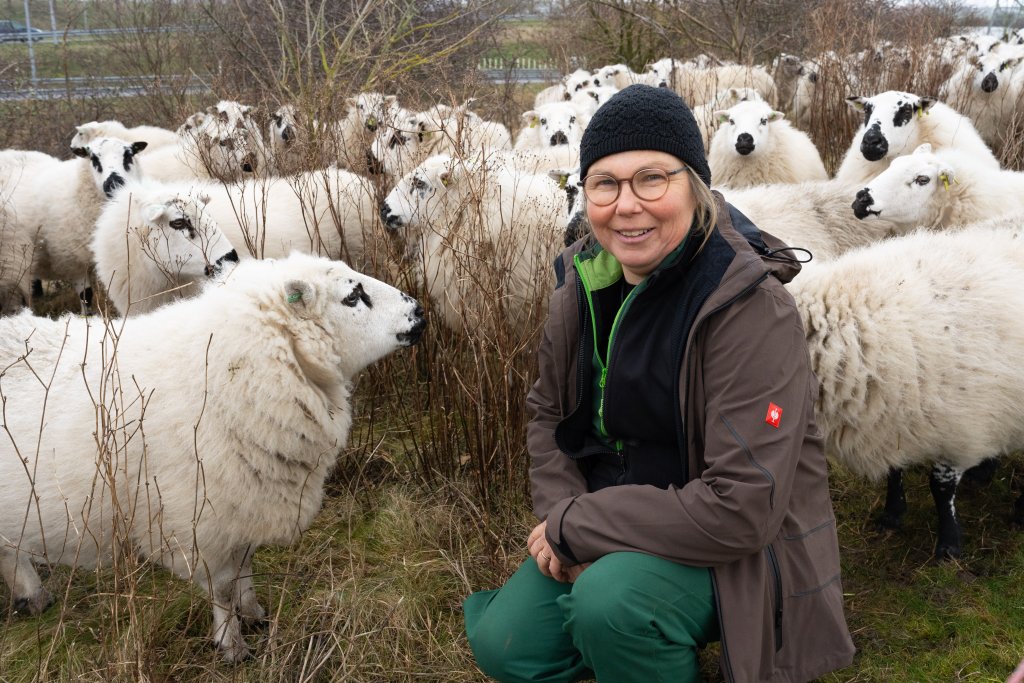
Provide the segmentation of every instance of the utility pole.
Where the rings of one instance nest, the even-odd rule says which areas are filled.
[[[57,25],[55,8],[54,4],[54,0],[48,0],[53,44],[58,44],[57,31]]]
[[[29,4],[29,0],[24,0],[24,6],[26,33],[26,40],[27,44],[31,70],[31,81],[34,88],[37,84],[37,74],[34,53],[33,41],[31,31],[31,24]]]

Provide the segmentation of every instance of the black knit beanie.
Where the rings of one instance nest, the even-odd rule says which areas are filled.
[[[680,96],[670,89],[634,84],[618,92],[597,110],[583,134],[580,152],[580,176],[585,177],[590,166],[603,157],[620,152],[638,150],[655,150],[672,154],[691,167],[710,188],[711,175],[704,151],[703,138],[692,113]]]

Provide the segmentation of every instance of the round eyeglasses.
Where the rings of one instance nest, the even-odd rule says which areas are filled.
[[[641,200],[652,201],[659,199],[666,194],[670,177],[686,170],[687,166],[671,171],[653,168],[639,170],[631,178],[620,179],[604,174],[596,174],[588,175],[580,184],[588,201],[598,206],[606,206],[615,202],[619,197],[622,183],[628,182],[634,195]]]

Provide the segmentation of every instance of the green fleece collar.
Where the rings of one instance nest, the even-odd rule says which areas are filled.
[[[622,266],[612,254],[595,241],[594,246],[587,250],[578,254],[575,260],[575,264],[584,282],[588,287],[589,291],[596,291],[612,285],[619,281],[622,276]],[[676,248],[665,257],[652,273],[668,269],[676,265],[684,252],[693,231],[692,225],[684,239]]]

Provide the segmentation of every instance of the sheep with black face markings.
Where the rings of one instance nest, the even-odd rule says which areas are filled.
[[[813,368],[821,384],[816,414],[826,439],[826,452],[856,473],[876,480],[915,464],[933,463],[930,485],[940,519],[935,555],[940,558],[959,556],[962,537],[953,502],[961,474],[986,459],[1024,448],[1024,422],[1020,419],[1019,400],[1024,390],[1024,369],[1015,350],[1024,347],[1024,288],[1024,232],[1019,215],[944,233],[921,231],[849,253],[829,264],[812,263],[788,286],[802,315]],[[900,492],[890,488],[884,521],[897,526],[905,506]],[[1016,501],[1016,520],[1024,524],[1024,498]]]
[[[522,172],[498,155],[481,164],[441,154],[430,158],[404,177],[389,194],[380,208],[386,228],[402,236],[416,273],[449,327],[456,330],[487,328],[498,321],[514,330],[524,322],[549,290],[548,275],[551,261],[560,248],[563,231],[561,190],[547,175]],[[486,315],[494,307],[500,314]]]
[[[238,258],[231,244],[205,211],[209,198],[205,187],[183,184],[165,184],[150,179],[121,187],[104,208],[97,221],[91,245],[98,280],[105,285],[108,298],[120,315],[137,315],[179,298],[196,295],[201,284]]]
[[[858,191],[852,205],[856,217],[868,221],[883,219],[909,230],[917,227],[944,228],[972,223],[1006,214],[1024,212],[1024,173],[993,169],[981,164],[969,153],[954,149],[932,151],[931,146],[927,144],[920,146],[913,154],[893,160],[889,168]]]
[[[860,185],[884,171],[894,158],[911,153],[921,144],[930,143],[935,150],[952,147],[972,153],[978,161],[994,169],[998,168],[999,164],[992,152],[968,118],[936,99],[898,91],[887,91],[871,97],[848,97],[847,102],[854,109],[864,113],[864,119],[834,176],[836,180],[852,185]]]
[[[89,246],[95,224],[104,202],[117,188],[128,180],[139,180],[142,175],[136,156],[148,145],[144,142],[126,142],[110,138],[95,138],[86,147],[75,149],[76,159],[55,162],[39,161],[18,172],[6,172],[0,179],[0,191],[6,199],[4,231],[10,236],[0,247],[3,261],[31,258],[30,262],[9,269],[0,275],[7,283],[20,291],[27,302],[31,301],[31,279],[36,278],[75,282],[80,293],[87,290],[92,261]]]
[[[114,321],[68,317],[56,321],[27,314],[0,319],[0,393],[5,403],[5,437],[0,443],[0,569],[16,609],[38,614],[51,600],[32,562],[67,564],[85,569],[109,563],[116,547],[129,548],[209,593],[213,611],[213,640],[226,660],[239,661],[249,655],[240,622],[262,620],[266,614],[253,589],[251,561],[259,545],[293,545],[320,511],[326,480],[346,443],[352,419],[351,382],[358,372],[381,357],[418,341],[426,324],[418,303],[398,290],[335,261],[298,254],[283,260],[253,260],[240,264],[222,284],[206,288],[201,296],[170,304],[145,315]],[[98,402],[108,427],[96,433]],[[48,402],[60,402],[60,409],[43,412]]]
[[[794,183],[812,180],[828,180],[828,175],[817,149],[807,134],[792,127],[781,112],[774,110],[768,103],[761,101],[739,102],[730,108],[715,112],[721,123],[711,143],[708,161],[716,185],[738,188],[775,183]]]

